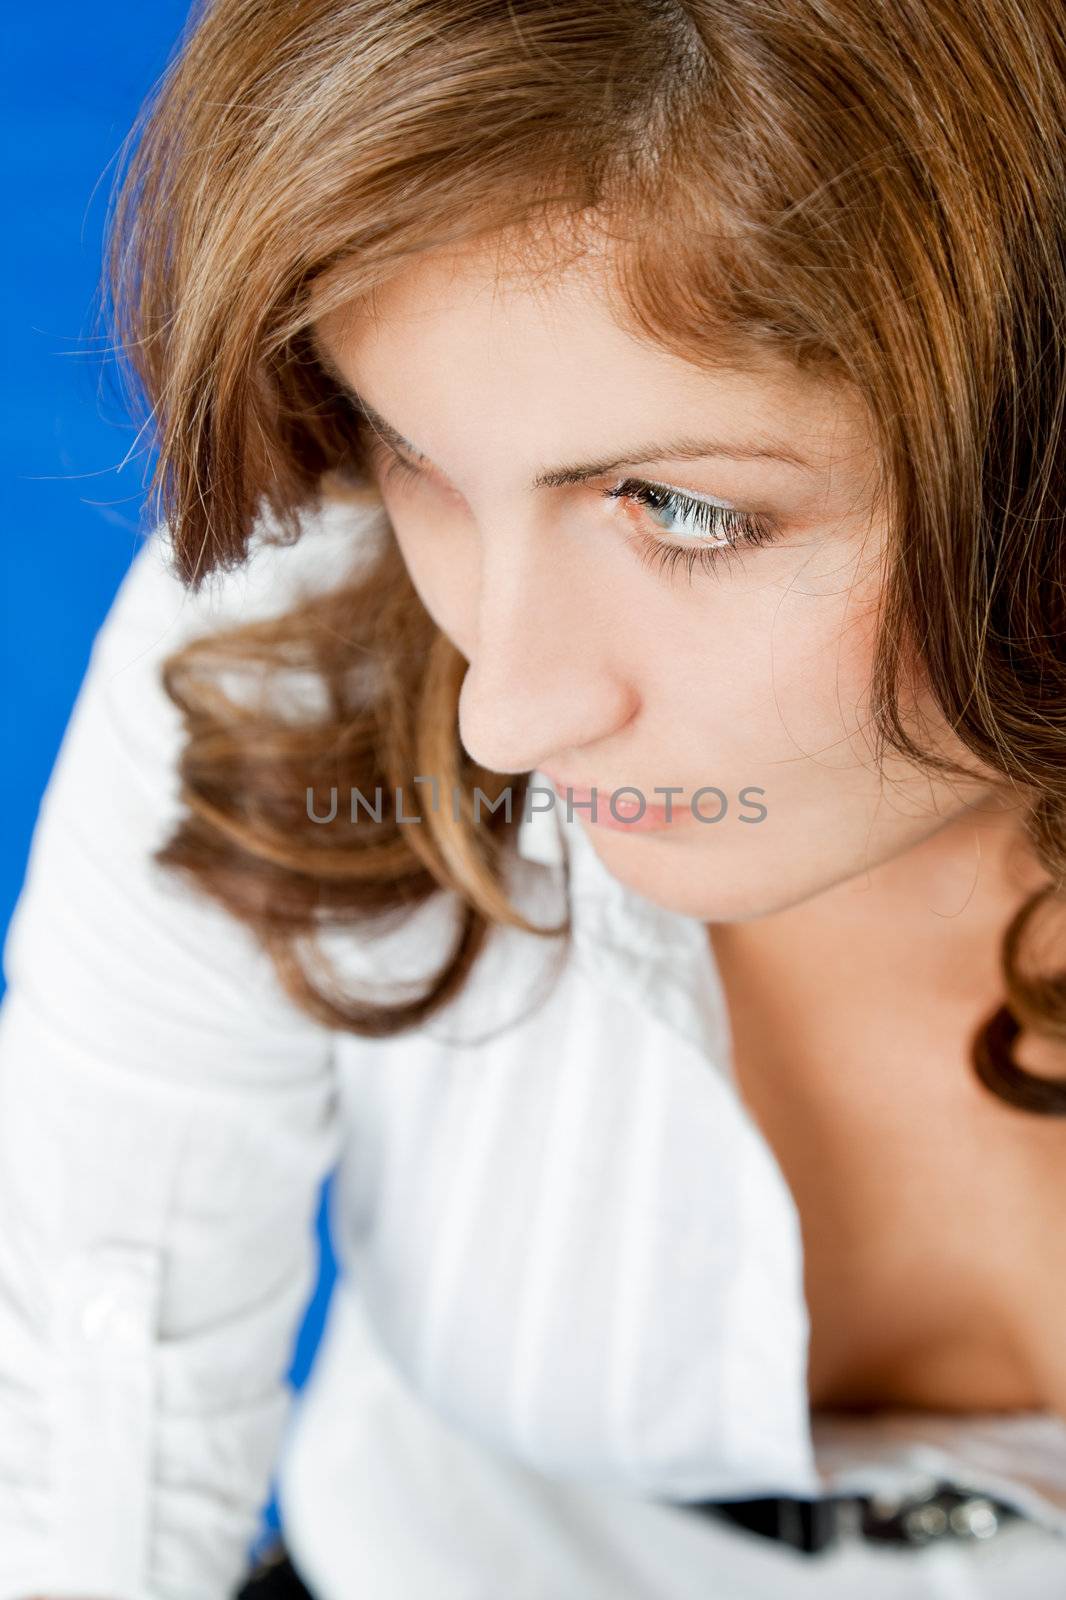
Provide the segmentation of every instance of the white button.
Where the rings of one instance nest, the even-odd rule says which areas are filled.
[[[136,1343],[140,1333],[140,1320],[134,1307],[117,1290],[103,1290],[94,1294],[85,1303],[80,1314],[80,1326],[84,1339],[95,1342],[114,1340],[127,1344]]]

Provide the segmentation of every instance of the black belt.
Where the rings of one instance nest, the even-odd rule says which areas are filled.
[[[812,1554],[834,1547],[847,1533],[877,1543],[920,1546],[947,1539],[978,1541],[992,1537],[1003,1524],[1022,1515],[1017,1509],[985,1493],[966,1490],[943,1480],[930,1480],[929,1484],[909,1494],[839,1495],[810,1499],[779,1496],[740,1500],[686,1502],[687,1509],[723,1520]]]

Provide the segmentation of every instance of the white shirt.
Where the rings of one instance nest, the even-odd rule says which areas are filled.
[[[286,549],[257,538],[248,564],[191,596],[169,569],[165,529],[145,540],[100,631],[38,818],[26,880],[3,952],[8,988],[0,1013],[0,1600],[93,1595],[109,1600],[229,1600],[278,1462],[288,1543],[323,1600],[684,1600],[701,1592],[700,1559],[731,1534],[665,1501],[904,1488],[932,1472],[1002,1496],[1032,1517],[1066,1571],[1066,1421],[1049,1415],[810,1414],[806,1390],[807,1317],[798,1213],[778,1163],[735,1088],[724,999],[702,923],[652,905],[611,877],[561,802],[522,820],[511,897],[543,927],[563,917],[563,854],[571,870],[574,949],[500,928],[460,996],[424,1028],[379,1041],[325,1028],[289,1002],[249,931],[148,857],[179,815],[180,718],[158,681],[159,661],[188,636],[288,607],[303,589],[331,584],[374,542],[378,513],[333,503]],[[323,943],[344,982],[369,987],[435,970],[451,932],[455,897],[442,891],[389,934],[328,934]],[[319,1185],[336,1165],[332,1228],[340,1272],[312,1379],[295,1404],[283,1378],[315,1270],[314,1215]],[[772,1546],[749,1559],[770,1564],[795,1555]],[[538,806],[550,803],[548,779],[532,775]]]

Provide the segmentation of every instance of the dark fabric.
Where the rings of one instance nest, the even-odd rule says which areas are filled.
[[[760,1497],[747,1500],[694,1503],[693,1509],[745,1528],[756,1533],[791,1544],[795,1548],[813,1554],[833,1544],[835,1531],[828,1501],[810,1501],[784,1497]]]
[[[258,1564],[241,1589],[234,1595],[234,1600],[316,1600],[311,1592],[301,1580],[282,1544],[277,1544]]]

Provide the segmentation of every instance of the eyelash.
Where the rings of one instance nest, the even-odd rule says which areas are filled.
[[[635,539],[644,559],[661,571],[671,573],[683,562],[690,580],[695,565],[704,571],[710,570],[722,558],[738,554],[744,548],[756,547],[772,542],[775,530],[770,520],[693,497],[663,485],[633,478],[627,478],[603,493],[605,499],[621,499],[692,520],[701,532],[726,542],[685,545],[667,543],[640,531]]]
[[[625,478],[608,490],[601,491],[604,499],[617,499],[692,520],[701,531],[725,542],[713,545],[708,543],[690,545],[672,544],[640,531],[631,542],[637,544],[642,560],[660,572],[672,574],[680,563],[684,565],[690,580],[695,566],[706,572],[715,567],[720,559],[738,554],[742,549],[763,546],[773,541],[775,526],[767,519],[690,496],[664,485],[636,478]],[[402,479],[421,476],[420,469],[390,447],[384,470],[385,479]]]

